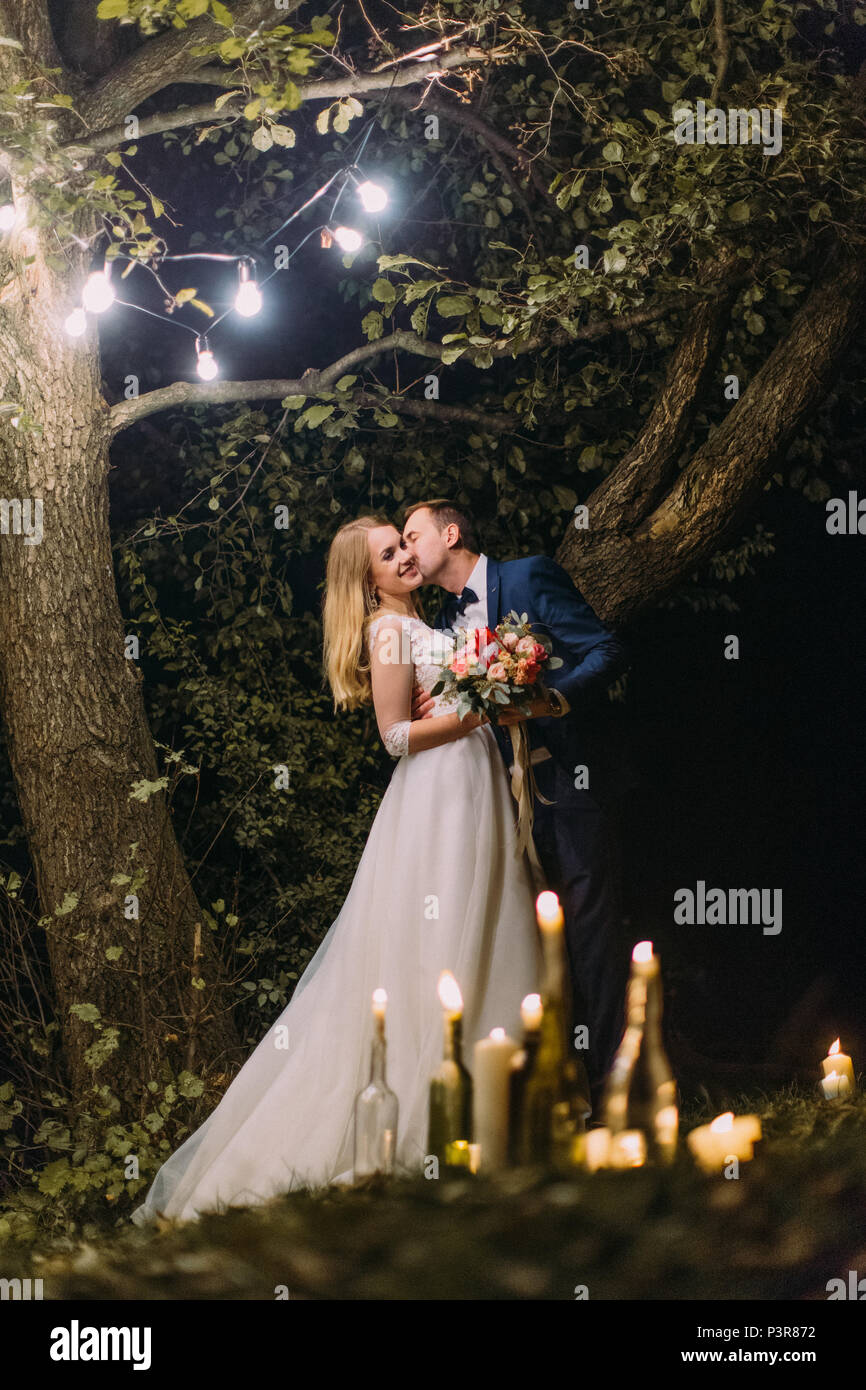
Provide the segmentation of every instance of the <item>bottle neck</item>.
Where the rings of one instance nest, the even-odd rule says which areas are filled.
[[[649,974],[633,972],[628,984],[627,1016],[629,1026],[641,1028],[645,1035],[653,1040],[661,1041],[661,1024],[663,1001],[660,973],[657,969]]]
[[[460,1063],[462,1048],[462,1015],[455,1016],[444,1013],[443,1017],[444,1039],[443,1055],[444,1059]]]
[[[371,1084],[385,1084],[386,1055],[385,1024],[384,1016],[375,1015],[374,1020],[374,1034],[371,1051],[371,1065],[370,1078]]]

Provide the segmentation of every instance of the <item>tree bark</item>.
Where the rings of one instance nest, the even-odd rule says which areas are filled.
[[[124,627],[113,575],[108,502],[109,408],[101,394],[97,332],[73,341],[62,329],[71,302],[70,283],[79,283],[88,269],[86,250],[70,250],[69,284],[44,261],[48,233],[26,224],[5,242],[0,295],[0,395],[43,428],[41,433],[12,426],[8,412],[0,423],[0,495],[6,502],[43,500],[42,543],[30,544],[15,528],[13,511],[0,542],[0,710],[8,735],[10,760],[43,914],[51,917],[47,939],[68,1077],[75,1094],[83,1095],[94,1080],[112,1086],[129,1114],[147,1093],[143,1083],[190,1064],[213,1067],[237,1056],[237,1037],[225,1000],[216,948],[207,930],[195,972],[205,988],[192,986],[195,927],[201,918],[162,792],[143,801],[129,798],[134,783],[159,777],[136,662],[124,657]],[[111,880],[140,870],[147,876],[138,890],[139,918],[126,918],[123,902],[130,885]],[[118,1046],[94,1072],[87,1048],[106,1037],[105,1028],[118,1029]],[[99,1028],[69,1012],[75,1004],[94,1004],[100,1012]],[[17,189],[18,206],[26,215],[28,195]],[[55,909],[75,901],[74,909],[55,917]],[[116,961],[106,954],[113,947],[123,948]]]
[[[827,261],[790,328],[728,414],[682,469],[679,465],[702,383],[712,376],[722,344],[725,300],[697,309],[671,362],[666,387],[634,446],[588,500],[589,528],[569,527],[556,555],[601,619],[614,624],[629,621],[697,569],[742,522],[804,421],[815,411],[830,390],[848,346],[866,311],[866,264],[860,247],[841,247]]]

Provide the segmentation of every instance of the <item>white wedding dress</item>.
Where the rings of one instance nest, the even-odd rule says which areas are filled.
[[[254,1204],[293,1189],[352,1181],[354,1100],[369,1079],[373,989],[387,989],[387,1078],[399,1101],[397,1171],[420,1172],[427,1150],[428,1080],[442,1056],[443,1022],[436,986],[442,969],[453,971],[464,997],[464,1060],[471,1072],[473,1043],[498,1025],[518,1038],[522,997],[538,989],[541,965],[530,874],[517,849],[514,811],[505,768],[489,725],[464,737],[412,755],[407,752],[413,677],[428,691],[439,673],[430,651],[443,639],[419,619],[388,615],[371,623],[369,642],[400,634],[404,653],[379,693],[374,673],[377,721],[387,748],[400,757],[375,818],[346,901],[298,983],[288,1005],[230,1085],[213,1113],[160,1168],[143,1204],[132,1215],[138,1225],[157,1215],[188,1221],[204,1211]],[[447,702],[439,696],[433,716],[448,712]]]

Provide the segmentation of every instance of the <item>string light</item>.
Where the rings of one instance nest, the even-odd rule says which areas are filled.
[[[375,114],[360,136],[360,148],[354,162],[336,172],[319,188],[266,239],[265,246],[337,184],[337,189],[327,222],[311,229],[287,256],[284,265],[319,231],[323,248],[336,243],[342,251],[353,255],[365,245],[365,235],[355,228],[343,225],[331,226],[338,205],[351,179],[365,212],[377,213],[388,205],[389,195],[384,187],[364,177],[359,164],[376,120]],[[214,380],[219,374],[219,368],[206,336],[197,334],[194,328],[130,302],[117,299],[110,278],[110,263],[106,260],[103,270],[89,276],[82,293],[82,305],[71,312],[64,321],[65,330],[72,337],[82,336],[87,326],[86,312],[102,313],[113,303],[136,309],[195,335],[197,372],[202,381]],[[238,262],[238,286],[232,308],[243,317],[252,317],[260,312],[263,302],[254,256],[198,252],[158,256],[158,265],[164,261],[200,259]],[[10,205],[0,206],[0,232],[8,230],[15,220],[15,209]],[[162,290],[172,295],[153,268],[144,261],[118,252],[122,257],[151,272]],[[210,324],[211,332],[232,309],[228,309]],[[276,267],[261,284],[265,284],[278,272]]]
[[[206,381],[214,379],[218,375],[219,369],[213,354],[209,347],[206,335],[196,336],[197,371],[201,379]]]
[[[110,264],[106,262],[103,271],[90,274],[82,292],[82,303],[84,308],[92,313],[103,313],[115,300],[115,291],[110,282]]]
[[[0,232],[8,232],[14,224],[16,217],[16,211],[12,204],[0,205]]]
[[[388,205],[388,195],[386,191],[381,185],[366,180],[357,185],[357,192],[365,210],[370,213],[380,212]]]
[[[87,319],[86,314],[83,308],[77,307],[68,316],[64,322],[64,327],[68,335],[72,337],[79,337],[86,331],[87,325]]]
[[[355,229],[344,226],[337,226],[331,234],[333,239],[341,249],[348,253],[354,253],[361,249],[364,243],[364,236]]]
[[[255,277],[255,265],[251,257],[243,257],[239,263],[239,286],[235,302],[235,308],[242,317],[251,317],[260,312],[262,305],[262,295]]]

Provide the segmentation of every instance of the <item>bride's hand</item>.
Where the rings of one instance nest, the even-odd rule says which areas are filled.
[[[415,684],[413,691],[411,710],[412,720],[422,719],[431,717],[435,702],[428,692],[424,690],[419,686]]]

